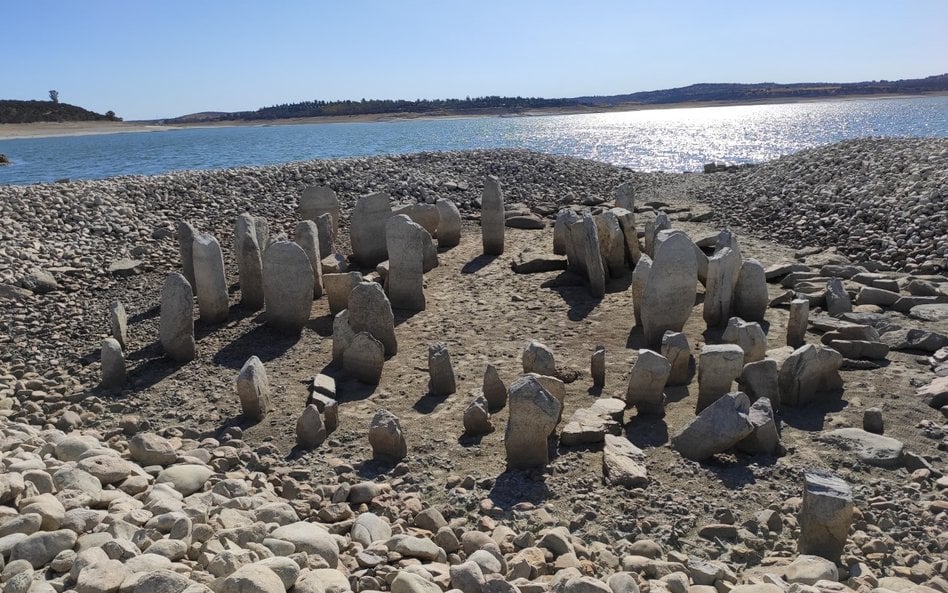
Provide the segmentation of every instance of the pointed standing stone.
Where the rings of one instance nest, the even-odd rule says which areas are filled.
[[[693,242],[680,230],[667,230],[659,233],[656,240],[655,253],[645,286],[641,314],[645,338],[649,345],[658,347],[666,330],[681,331],[690,316],[695,301],[697,280],[696,263]],[[642,265],[644,255],[638,265]]]
[[[384,363],[384,348],[380,341],[367,332],[360,332],[353,336],[350,343],[345,349],[342,356],[343,367],[345,371],[361,382],[372,385],[377,385],[380,381]]]
[[[655,255],[655,250],[658,234],[663,231],[671,229],[671,224],[667,214],[664,212],[659,212],[654,220],[646,222],[645,239],[645,252],[654,259]]]
[[[669,386],[687,385],[691,377],[691,362],[692,358],[688,341],[686,335],[681,332],[666,331],[662,338],[661,353],[669,362],[671,366],[667,382]]]
[[[395,415],[384,409],[378,411],[372,419],[368,435],[374,458],[393,463],[397,463],[407,455],[407,444],[398,419]]]
[[[361,282],[353,288],[348,298],[349,324],[353,332],[368,332],[383,344],[386,356],[394,356],[397,352],[397,342],[394,323],[394,317],[391,305],[380,285],[374,282]]]
[[[551,349],[542,343],[535,341],[530,341],[525,347],[522,354],[522,364],[524,374],[531,373],[548,376],[556,376],[556,368],[554,355]]]
[[[487,401],[489,411],[494,412],[498,411],[506,406],[508,395],[507,387],[503,382],[495,366],[491,364],[487,364],[483,379],[482,390],[483,394]]]
[[[255,216],[253,219],[255,236],[259,247],[262,254],[271,243],[269,229],[267,219],[262,216]]]
[[[333,322],[332,345],[332,360],[334,364],[342,365],[345,351],[350,345],[356,334],[352,329],[349,323],[349,309],[344,309],[335,315]]]
[[[459,245],[461,236],[461,216],[456,204],[451,200],[440,198],[436,203],[440,217],[437,232],[437,239],[439,248],[449,248]]]
[[[101,349],[101,367],[102,377],[100,387],[107,389],[119,389],[126,383],[126,374],[125,357],[120,344],[115,338],[107,338],[102,342]]]
[[[634,267],[640,259],[642,254],[637,231],[635,215],[633,211],[628,210],[621,208],[614,208],[609,211],[615,215],[619,222],[625,242],[625,246],[626,258],[630,266]]]
[[[116,300],[110,303],[109,308],[109,322],[111,334],[119,343],[123,350],[127,348],[128,344],[127,329],[127,315],[124,307],[121,302]]]
[[[171,273],[167,277],[162,289],[159,319],[159,330],[161,346],[168,357],[179,362],[187,362],[193,360],[195,356],[195,345],[193,315],[193,296],[191,287],[183,275],[178,273]]]
[[[265,369],[258,356],[251,356],[241,368],[236,381],[236,388],[240,401],[243,414],[246,418],[253,420],[260,420],[271,410],[271,403],[269,395],[269,383]]]
[[[350,238],[354,260],[360,265],[366,267],[374,266],[388,258],[386,235],[386,224],[392,213],[389,194],[383,192],[379,192],[360,197],[353,208],[350,221]]]
[[[494,428],[491,422],[487,401],[483,395],[479,395],[471,402],[465,410],[463,417],[463,421],[465,434],[475,435],[482,434],[486,434],[492,432]]]
[[[303,449],[314,449],[323,443],[327,436],[327,430],[317,406],[313,404],[309,404],[304,409],[296,424],[296,441],[298,446]]]
[[[484,255],[501,255],[504,251],[505,214],[504,199],[499,180],[495,175],[486,177],[481,200],[481,220],[483,251]]]
[[[194,237],[197,233],[193,226],[186,222],[182,221],[177,224],[176,230],[178,239],[180,260],[182,267],[182,273],[185,278],[192,287],[196,286],[195,281],[193,259],[193,243]]]
[[[241,305],[251,310],[260,310],[264,305],[262,259],[262,251],[256,236],[255,221],[253,217],[246,212],[237,217],[235,225],[235,258],[237,262],[240,288],[241,292]]]
[[[535,377],[525,376],[511,383],[509,401],[510,412],[504,440],[508,467],[515,469],[547,465],[549,461],[548,438],[555,428],[561,413],[562,406],[558,400],[545,389]]]
[[[448,350],[444,343],[439,342],[429,346],[428,351],[429,380],[428,387],[428,392],[433,395],[438,396],[444,396],[452,394],[456,391],[456,382],[453,368]]]
[[[569,226],[578,221],[578,215],[571,209],[565,208],[558,211],[554,224],[553,237],[553,253],[556,255],[567,255],[569,251],[568,243],[570,242],[569,233]]]
[[[738,255],[728,247],[724,247],[717,252],[709,260],[705,296],[703,308],[703,317],[708,327],[720,327],[726,324],[731,315],[734,286],[732,280],[735,276],[735,268],[739,274],[741,263],[738,259]]]
[[[746,259],[741,266],[736,285],[733,304],[734,314],[748,321],[763,322],[765,314],[769,301],[765,272],[760,262],[755,259]]]
[[[597,345],[596,348],[591,357],[590,364],[590,369],[594,387],[604,387],[606,374],[605,359],[605,348],[601,345]]]
[[[596,224],[597,236],[600,248],[601,260],[608,272],[608,277],[615,278],[623,276],[628,270],[626,263],[626,240],[618,217],[611,209],[593,217]]]
[[[800,535],[797,553],[820,556],[834,562],[838,562],[845,545],[854,514],[854,508],[851,488],[843,479],[827,471],[813,469],[804,473],[804,493],[799,515]]]
[[[625,399],[627,407],[636,407],[639,413],[645,415],[664,415],[664,389],[671,369],[671,365],[666,358],[650,350],[640,349],[636,360],[631,370]]]
[[[393,308],[415,311],[425,310],[426,302],[423,288],[424,252],[425,242],[430,240],[430,235],[419,225],[411,220],[405,215],[397,215],[389,218],[385,230],[390,256],[387,283],[389,298]]]
[[[635,204],[633,186],[631,182],[628,181],[621,184],[616,188],[615,195],[615,205],[616,207],[625,209],[631,212],[634,212]]]
[[[193,259],[197,298],[201,321],[210,324],[220,323],[226,320],[229,312],[229,304],[222,252],[219,243],[212,235],[200,233],[193,238]]]
[[[790,304],[789,321],[788,321],[786,342],[789,347],[797,348],[805,344],[805,335],[808,325],[809,301],[804,299],[793,299]]]
[[[584,253],[586,261],[587,277],[589,282],[591,295],[595,298],[602,298],[605,294],[605,274],[600,249],[599,239],[596,224],[591,215],[587,213],[583,218],[584,242]]]
[[[295,241],[303,250],[311,264],[314,280],[313,298],[317,299],[322,296],[323,291],[322,284],[322,262],[320,247],[321,240],[316,223],[309,220],[298,222],[295,228]]]
[[[314,291],[314,278],[310,261],[301,247],[295,243],[288,241],[277,241],[268,247],[264,256],[264,264],[263,273],[267,323],[291,333],[299,333],[308,321],[310,316]]]
[[[826,291],[826,298],[827,312],[831,317],[836,317],[843,313],[852,312],[852,304],[849,295],[845,289],[841,278],[834,277],[827,280]]]
[[[334,253],[334,240],[336,233],[333,228],[333,217],[329,214],[322,214],[316,218],[315,223],[316,224],[319,250],[321,257],[325,258]]]

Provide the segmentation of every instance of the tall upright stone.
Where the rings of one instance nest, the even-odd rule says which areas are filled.
[[[646,222],[645,239],[645,250],[648,255],[654,259],[655,253],[655,248],[658,234],[663,231],[671,229],[671,225],[670,220],[665,212],[659,212],[654,220]]]
[[[559,210],[554,221],[553,238],[553,253],[556,255],[568,255],[569,245],[570,240],[569,233],[569,226],[580,220],[576,212],[569,208],[564,208]]]
[[[312,449],[317,447],[324,442],[328,434],[328,430],[316,404],[309,404],[304,409],[296,424],[296,430],[297,446],[303,449]]]
[[[387,357],[397,354],[397,342],[394,323],[394,317],[391,305],[381,286],[374,282],[360,282],[352,290],[348,299],[349,325],[354,332],[368,332],[382,343]]]
[[[765,271],[759,260],[753,259],[743,260],[734,292],[733,306],[734,314],[748,321],[763,322],[769,302]]]
[[[424,254],[425,242],[430,241],[428,233],[419,225],[411,220],[405,215],[396,215],[388,219],[385,232],[390,256],[387,283],[389,298],[393,308],[415,311],[425,310],[426,302],[423,287]]]
[[[797,348],[805,344],[805,334],[808,326],[809,306],[809,301],[805,299],[793,299],[790,304],[789,317],[786,338],[787,345],[792,347]]]
[[[672,366],[666,358],[650,350],[640,349],[636,361],[633,365],[630,375],[625,399],[627,407],[635,407],[640,414],[664,416],[664,391]]]
[[[724,247],[716,252],[708,261],[708,271],[703,309],[703,317],[708,327],[720,327],[725,325],[731,316],[733,302],[735,270],[739,273],[741,263],[737,254],[728,247]]]
[[[328,273],[323,275],[322,278],[329,306],[330,313],[334,315],[347,308],[350,295],[352,291],[363,279],[361,272],[345,272],[341,273]]]
[[[127,349],[128,345],[127,326],[127,314],[123,304],[120,301],[116,300],[110,303],[109,308],[109,322],[111,337],[115,338],[123,349]]]
[[[264,305],[262,259],[262,251],[256,236],[255,218],[247,213],[243,213],[237,217],[235,224],[235,251],[234,255],[237,262],[240,288],[241,292],[241,305],[252,310],[260,310]]]
[[[625,243],[626,258],[630,266],[634,267],[641,257],[641,247],[639,241],[635,215],[633,211],[622,208],[614,208],[609,211],[617,218],[619,223],[624,237]]]
[[[559,419],[562,407],[559,401],[543,387],[535,377],[525,376],[517,379],[510,385],[509,402],[509,417],[504,440],[508,467],[514,469],[541,466],[549,464],[549,452],[547,439],[553,431]]]
[[[193,295],[191,286],[181,273],[171,273],[166,278],[161,293],[159,324],[160,343],[166,355],[175,361],[186,362],[193,360],[195,356],[195,344],[193,314]]]
[[[827,313],[831,316],[836,317],[843,313],[852,312],[852,302],[844,286],[841,278],[833,277],[827,281],[826,290],[826,297]]]
[[[633,212],[635,207],[634,192],[632,182],[626,181],[618,186],[615,191],[615,206]]]
[[[334,253],[334,242],[336,237],[336,233],[333,228],[333,219],[331,215],[327,213],[317,217],[315,221],[319,243],[319,252],[322,258],[326,258]]]
[[[445,343],[438,342],[428,346],[428,354],[429,380],[428,387],[428,391],[431,395],[440,396],[445,396],[454,393],[457,389],[455,376],[449,352]]]
[[[655,253],[644,289],[641,317],[646,341],[650,346],[657,347],[660,343],[665,331],[681,331],[690,316],[695,301],[697,280],[696,263],[693,242],[683,232],[675,230],[667,230],[659,233],[656,240]],[[638,265],[642,265],[643,256]]]
[[[188,282],[190,286],[195,287],[195,281],[193,259],[193,241],[197,232],[192,225],[184,221],[177,222],[176,231],[179,248],[180,261],[182,268],[182,274]]]
[[[265,252],[263,273],[267,323],[277,328],[293,333],[298,333],[308,321],[310,316],[314,291],[314,278],[310,261],[303,249],[295,243],[288,241],[277,241],[269,246]]]
[[[339,365],[343,365],[345,351],[349,348],[356,334],[352,329],[349,321],[350,317],[348,309],[343,309],[333,317],[332,350],[332,363]]]
[[[600,247],[601,260],[607,269],[609,277],[614,278],[623,276],[628,270],[626,263],[626,240],[618,216],[611,209],[593,217],[596,224],[597,236]]]
[[[340,206],[336,193],[328,186],[311,186],[303,190],[299,203],[298,214],[301,219],[316,222],[321,215],[330,214],[332,221],[332,230],[329,239],[333,239],[338,231],[338,226]]]
[[[260,420],[272,409],[269,391],[269,383],[266,371],[258,356],[251,356],[244,364],[240,370],[236,382],[236,388],[241,405],[243,416],[252,420]]]
[[[744,352],[739,346],[730,344],[706,345],[702,348],[698,364],[698,376],[699,390],[696,408],[696,414],[700,412],[724,395],[732,391],[733,382],[739,378],[743,369]]]
[[[384,363],[384,347],[381,342],[367,332],[359,332],[354,335],[342,355],[342,363],[345,371],[361,382],[372,385],[377,385],[380,381]]]
[[[481,220],[483,251],[484,255],[501,255],[504,251],[505,214],[504,199],[499,179],[494,176],[486,176],[481,202]]]
[[[601,388],[605,386],[606,368],[605,347],[601,345],[597,345],[590,359],[590,372],[594,387]]]
[[[566,254],[567,258],[567,269],[572,272],[584,278],[588,278],[587,260],[586,253],[586,238],[585,227],[582,216],[577,215],[574,221],[569,223],[566,234],[567,238]]]
[[[600,249],[599,237],[595,221],[591,215],[587,213],[583,218],[584,240],[584,253],[586,261],[587,278],[589,283],[591,295],[595,298],[602,298],[605,294],[605,283],[606,279]]]
[[[722,343],[739,345],[744,353],[744,365],[764,359],[767,348],[767,337],[759,323],[755,322],[748,322],[738,317],[731,317],[722,336]]]
[[[201,321],[211,324],[220,323],[227,319],[229,307],[227,287],[222,253],[219,243],[212,235],[200,233],[194,236],[193,245],[193,259],[197,298]]]
[[[645,298],[646,288],[652,269],[652,260],[647,254],[642,254],[632,274],[631,290],[633,303],[634,324],[637,326],[643,326],[643,322],[642,311]]]
[[[854,514],[854,507],[851,488],[842,478],[824,470],[811,469],[804,473],[804,492],[799,516],[800,534],[797,553],[820,556],[837,563],[843,551]]]
[[[531,341],[526,344],[522,353],[522,365],[524,374],[531,373],[535,373],[547,376],[556,376],[556,366],[553,351],[545,345],[536,341]]]
[[[373,451],[373,457],[387,462],[396,463],[407,455],[407,443],[398,418],[390,411],[382,409],[376,412],[371,422],[368,434],[368,439]]]
[[[353,208],[350,221],[350,238],[354,260],[360,265],[366,267],[374,266],[388,258],[386,231],[387,222],[392,213],[389,194],[383,192],[378,192],[360,197]]]
[[[666,331],[662,336],[661,353],[668,361],[670,365],[670,369],[666,385],[673,386],[687,385],[691,377],[691,364],[692,358],[687,337],[683,332]]]
[[[268,223],[266,217],[262,216],[253,216],[255,234],[261,253],[263,253],[270,244],[271,240]]]
[[[506,406],[508,395],[508,391],[506,386],[501,379],[495,366],[489,363],[485,369],[482,386],[482,392],[487,401],[488,409],[491,413],[502,409]]]
[[[303,250],[310,262],[314,280],[313,285],[313,298],[316,299],[322,296],[323,291],[322,284],[322,253],[320,250],[320,245],[321,241],[316,223],[310,220],[304,220],[296,224],[294,236],[295,241]]]
[[[125,357],[120,344],[116,339],[110,337],[102,341],[101,348],[101,353],[100,357],[101,365],[101,381],[100,386],[105,389],[119,389],[126,383],[126,364]]]
[[[436,203],[439,214],[439,225],[437,231],[437,240],[439,248],[450,248],[459,245],[461,236],[461,216],[456,204],[451,199],[439,198]]]

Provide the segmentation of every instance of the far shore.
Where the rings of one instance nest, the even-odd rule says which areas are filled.
[[[241,120],[169,124],[145,121],[112,122],[108,121],[56,122],[41,122],[22,124],[0,124],[0,140],[145,132],[157,132],[197,128],[244,127],[252,126],[256,127],[290,125],[342,123],[362,123],[434,119],[461,119],[487,117],[527,117],[624,112],[634,111],[702,108],[709,107],[831,102],[861,100],[904,99],[938,96],[948,96],[948,91],[922,94],[900,95],[850,95],[838,97],[796,98],[779,98],[754,101],[726,101],[696,102],[652,105],[626,104],[605,107],[583,106],[534,109],[516,112],[496,110],[473,113],[397,113],[276,119],[270,120]]]

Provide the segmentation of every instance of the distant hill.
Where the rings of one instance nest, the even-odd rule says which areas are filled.
[[[716,102],[729,103],[750,103],[786,99],[827,98],[880,95],[909,95],[948,91],[948,73],[921,79],[848,83],[804,83],[782,84],[769,82],[749,84],[729,83],[706,83],[671,89],[606,96],[590,96],[556,99],[493,96],[459,99],[409,100],[310,101],[277,105],[251,111],[231,112],[205,112],[156,121],[169,124],[281,119],[334,116],[401,114],[454,115],[513,114],[531,110],[557,108],[595,108]]]
[[[77,106],[64,103],[49,101],[21,100],[0,100],[0,123],[64,122],[69,121],[122,121],[113,112],[109,111],[105,115],[93,112]]]

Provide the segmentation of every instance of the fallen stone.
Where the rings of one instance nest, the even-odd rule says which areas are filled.
[[[892,438],[868,432],[858,428],[842,428],[823,433],[818,439],[853,452],[859,460],[870,465],[893,469],[901,466],[904,447],[902,442]]]
[[[802,406],[817,401],[824,395],[835,393],[842,389],[843,383],[839,373],[843,358],[839,352],[829,348],[808,344],[797,349],[785,360],[780,370],[778,378],[781,405]]]
[[[407,455],[407,444],[397,417],[386,409],[377,411],[373,418],[369,429],[368,438],[373,451],[373,457],[387,462],[396,463]]]
[[[605,444],[603,450],[603,470],[606,483],[611,486],[619,485],[629,488],[645,488],[648,484],[648,480],[644,452],[637,447],[624,437],[607,434],[605,438]]]
[[[719,398],[705,408],[690,422],[671,439],[672,446],[685,457],[697,461],[702,461],[729,449],[753,432],[754,427],[748,416],[750,402],[745,394],[733,391]]]

